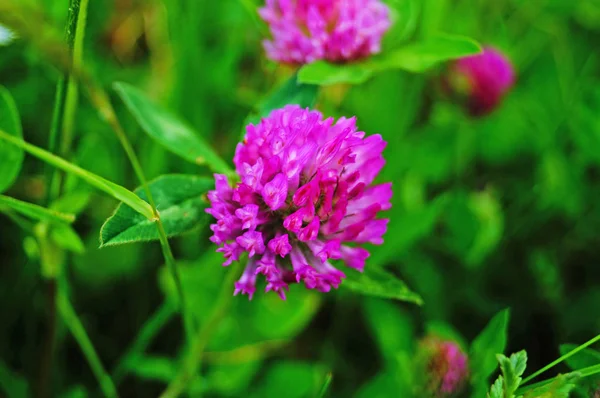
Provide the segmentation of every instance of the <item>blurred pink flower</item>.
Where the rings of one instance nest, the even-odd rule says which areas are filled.
[[[515,81],[515,72],[510,60],[498,50],[491,47],[485,47],[482,53],[457,60],[451,70],[451,77],[450,82],[454,91],[462,91],[467,97],[469,113],[476,116],[488,114],[500,104],[504,96],[511,88]]]
[[[216,189],[207,194],[212,207],[206,211],[218,220],[210,226],[214,234],[210,239],[218,245],[226,260],[224,266],[239,259],[243,252],[248,252],[249,261],[241,278],[235,285],[235,294],[244,293],[252,297],[256,287],[257,275],[263,274],[267,282],[266,291],[275,290],[283,300],[289,283],[304,283],[307,288],[325,292],[338,287],[345,275],[327,260],[340,259],[350,267],[362,271],[370,252],[358,246],[363,243],[381,244],[389,220],[376,218],[380,211],[390,209],[391,184],[371,185],[385,162],[382,152],[386,144],[379,134],[365,137],[365,133],[357,130],[355,118],[324,119],[320,112],[301,108],[293,104],[273,112],[256,125],[248,125],[245,140],[237,146],[234,162],[241,181],[232,188],[224,175],[215,175]]]
[[[456,342],[443,340],[433,337],[427,337],[421,343],[421,347],[423,351],[425,359],[427,371],[427,388],[432,397],[449,397],[454,395],[459,392],[465,384],[469,375],[468,364],[468,358],[462,351]]]
[[[293,64],[303,64],[322,59],[334,62],[349,61],[367,57],[380,51],[382,37],[391,25],[388,7],[379,0],[267,0],[265,7],[259,9],[259,14],[269,25],[273,40],[265,40],[263,44],[268,57],[275,61]]]

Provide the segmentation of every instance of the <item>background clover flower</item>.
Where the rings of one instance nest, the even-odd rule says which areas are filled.
[[[420,352],[425,363],[426,371],[426,388],[431,397],[451,397],[458,393],[466,383],[469,372],[468,367],[468,359],[456,342],[446,340],[442,340],[435,337],[428,337],[421,341]]]
[[[324,59],[335,62],[355,60],[380,52],[382,37],[391,25],[388,7],[379,0],[267,0],[265,6],[259,10],[260,16],[269,24],[273,39],[263,42],[268,57],[275,61],[294,64],[302,64]]]
[[[451,69],[450,82],[452,90],[467,97],[469,113],[476,116],[488,114],[500,104],[503,97],[513,86],[515,79],[515,72],[509,59],[498,50],[491,47],[485,47],[482,53],[457,60]]]
[[[224,175],[215,174],[216,186],[208,195],[212,207],[206,211],[217,219],[210,229],[215,233],[210,239],[218,245],[226,260],[224,266],[239,259],[243,252],[248,252],[249,260],[241,279],[235,284],[235,294],[244,293],[252,297],[256,287],[257,275],[263,275],[267,282],[266,291],[276,291],[283,300],[289,283],[304,283],[307,288],[325,292],[338,287],[345,275],[328,261],[341,259],[347,266],[362,271],[369,253],[366,249],[352,244],[368,243],[381,244],[389,220],[376,218],[380,211],[390,209],[391,183],[372,185],[373,181],[385,163],[382,152],[386,144],[379,134],[365,137],[365,133],[357,130],[355,118],[324,119],[320,112],[289,105],[273,112],[256,125],[248,125],[245,141],[237,146],[234,162],[241,181],[232,188]]]

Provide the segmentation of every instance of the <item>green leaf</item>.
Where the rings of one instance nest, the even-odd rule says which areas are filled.
[[[57,224],[51,227],[50,236],[55,243],[59,246],[67,250],[80,254],[85,251],[85,246],[78,234],[74,230],[70,225],[62,224]]]
[[[244,128],[241,135],[242,141],[246,133],[245,126],[251,123],[255,124],[259,122],[261,118],[268,116],[273,110],[284,107],[286,105],[296,104],[304,108],[312,108],[316,102],[318,93],[318,86],[314,85],[298,83],[297,74],[295,74],[268,95],[259,105],[255,114],[248,116],[244,122]]]
[[[471,345],[469,357],[471,362],[471,368],[473,371],[472,381],[474,386],[485,380],[492,374],[496,368],[497,364],[496,354],[502,354],[505,350],[507,339],[507,331],[510,315],[509,309],[505,309],[494,316],[483,330],[475,339]]]
[[[298,81],[302,83],[324,85],[330,85],[340,83],[359,84],[368,80],[378,68],[376,61],[373,59],[365,61],[345,64],[335,64],[321,60],[302,66],[298,73]]]
[[[592,349],[587,348],[570,357],[565,360],[566,363],[571,369],[576,370],[600,364],[600,352]],[[564,344],[559,347],[561,357],[569,353],[580,346],[573,344]]]
[[[382,60],[380,68],[385,68],[390,69],[395,68],[417,73],[424,72],[443,62],[460,58],[480,53],[482,50],[479,44],[475,41],[467,37],[455,35],[443,34],[438,34],[423,41],[410,44],[392,52]]]
[[[524,372],[526,368],[527,358],[527,354],[525,350],[523,350],[512,354],[509,358],[501,354],[497,354],[497,358],[504,378],[504,392],[506,398],[513,398],[515,393],[519,386],[522,380],[521,376]]]
[[[157,142],[169,150],[187,160],[199,165],[206,165],[217,173],[231,174],[232,170],[201,137],[198,133],[167,110],[154,103],[140,90],[126,83],[115,83],[114,87],[129,110],[146,133]]]
[[[400,69],[416,73],[422,73],[445,61],[456,59],[481,52],[481,48],[478,43],[467,37],[444,34],[439,34],[420,42],[412,43],[398,49],[374,56],[365,61],[342,64],[335,64],[320,60],[303,66],[298,73],[298,82],[312,84],[327,85],[340,83],[359,84],[369,79],[373,74],[387,70]]]
[[[5,396],[10,398],[15,397],[24,398],[29,396],[29,387],[26,379],[20,375],[14,372],[9,368],[8,368],[4,362],[0,360],[0,392],[4,392]]]
[[[373,298],[367,298],[363,303],[363,307],[371,332],[374,336],[379,347],[379,351],[387,362],[395,361],[396,357],[399,352],[411,352],[414,340],[415,331],[411,317],[400,308],[396,306],[394,302]]]
[[[410,302],[420,305],[422,304],[422,300],[420,296],[408,289],[405,283],[386,271],[382,269],[371,266],[366,266],[364,272],[361,273],[353,270],[349,270],[346,277],[341,286],[348,288],[355,292],[371,296]]]
[[[524,398],[568,398],[571,392],[576,386],[576,382],[580,376],[577,372],[572,374],[559,375],[551,382],[530,390],[525,393]]]
[[[294,104],[300,105],[302,107],[313,107],[316,101],[318,92],[318,86],[314,85],[300,83],[297,78],[297,74],[295,74],[280,86],[275,89],[258,107],[259,116],[263,117],[268,115],[272,110],[284,107],[285,105]]]
[[[3,192],[11,186],[19,174],[24,158],[24,153],[23,149],[16,147],[5,142],[0,142],[0,193]],[[8,90],[0,85],[0,129],[17,138],[22,139],[22,130],[20,118],[14,101]]]
[[[263,381],[254,392],[253,396],[257,397],[272,398],[286,397],[287,398],[294,398],[313,397],[318,394],[322,372],[319,366],[298,362],[287,361],[283,362],[275,362],[266,372]],[[290,388],[290,381],[293,381],[294,388]]]
[[[148,183],[166,232],[169,237],[179,235],[200,226],[207,217],[204,211],[209,204],[204,196],[214,185],[214,180],[192,175],[164,175]],[[120,204],[115,212],[103,225],[100,234],[101,247],[120,244],[144,241],[158,240],[158,232],[153,221],[147,219],[127,206]],[[141,198],[146,200],[146,194],[144,189],[140,187],[134,191]]]
[[[492,386],[489,393],[487,394],[487,398],[505,398],[504,395],[504,386],[503,377],[501,374],[496,380]]]
[[[83,386],[79,385],[70,388],[66,391],[60,394],[58,398],[87,398],[88,396],[87,390]]]
[[[4,195],[0,195],[0,208],[5,207],[36,220],[63,223],[72,223],[75,219],[75,215],[63,213],[49,209],[30,203],[18,200]]]
[[[50,208],[56,211],[67,213],[78,214],[82,212],[86,207],[89,202],[91,195],[89,191],[73,191],[65,194],[59,198],[54,201],[50,206]]]

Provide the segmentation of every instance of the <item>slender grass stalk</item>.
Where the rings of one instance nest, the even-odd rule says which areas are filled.
[[[12,136],[4,131],[0,130],[0,139],[4,140],[23,149],[32,155],[56,167],[74,175],[80,178],[89,184],[123,202],[144,216],[151,220],[155,218],[155,214],[149,204],[132,192],[123,187],[109,181],[44,150]]]
[[[578,376],[581,378],[592,376],[600,373],[600,364],[598,364],[565,374],[564,376]],[[518,396],[526,392],[534,389],[540,387],[544,386],[553,382],[555,378],[550,379],[546,380],[523,387],[520,387],[514,394]]]
[[[60,78],[57,84],[51,131],[50,129],[48,152],[56,153],[63,157],[68,155],[72,143],[76,112],[78,105],[78,87],[76,79],[71,75],[71,71],[67,71]],[[83,67],[83,46],[87,16],[88,0],[70,0],[67,26],[65,32],[66,40],[73,68],[79,69]],[[54,168],[50,168],[47,174],[50,185],[47,197],[48,204],[60,195],[60,175]],[[57,153],[57,143],[60,131],[61,144]]]
[[[162,328],[173,316],[176,312],[176,310],[170,302],[164,301],[158,309],[145,323],[131,346],[121,358],[112,373],[113,380],[118,384],[126,374],[126,369],[128,361],[143,353],[147,347]]]
[[[174,380],[170,383],[165,391],[161,394],[160,398],[173,398],[177,397],[185,390],[187,385],[193,378],[202,364],[204,351],[212,335],[225,315],[232,300],[231,287],[236,279],[239,275],[241,260],[235,264],[233,269],[229,270],[225,279],[222,283],[220,292],[214,310],[209,318],[199,331],[194,341],[191,349],[184,361],[182,368]]]
[[[600,341],[600,335],[596,336],[587,342],[579,346],[568,353],[562,356],[541,369],[535,372],[531,375],[527,377],[522,381],[521,385],[525,384],[536,377],[541,374],[567,359],[584,349],[598,341]]]
[[[35,219],[55,222],[72,223],[75,219],[75,215],[71,214],[63,213],[34,204],[26,202],[4,195],[0,195],[0,206],[7,207],[21,214]]]
[[[318,397],[320,398],[324,398],[326,395],[328,391],[331,384],[333,378],[333,374],[330,372],[326,374],[325,380]]]
[[[93,345],[75,311],[68,299],[62,283],[58,283],[57,306],[64,321],[79,345],[86,359],[99,383],[104,395],[109,398],[118,397],[116,388],[111,378],[105,370],[95,350]]]

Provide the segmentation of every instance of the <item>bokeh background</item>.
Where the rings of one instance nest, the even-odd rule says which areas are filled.
[[[252,302],[238,296],[209,343],[203,367],[204,381],[189,393],[215,397],[315,397],[329,372],[334,376],[328,395],[343,397],[394,397],[402,395],[393,364],[399,353],[412,353],[418,340],[432,330],[443,330],[462,342],[471,341],[497,311],[511,307],[508,352],[526,349],[529,355],[528,369],[537,369],[559,357],[559,344],[584,342],[600,331],[600,118],[600,3],[596,0],[388,0],[395,11],[394,26],[385,37],[385,49],[441,32],[461,34],[503,50],[514,64],[518,80],[499,108],[485,117],[473,118],[442,90],[440,82],[447,64],[420,75],[401,71],[382,72],[360,86],[332,85],[321,89],[316,107],[328,116],[357,115],[359,127],[369,134],[379,133],[389,142],[381,181],[394,181],[394,195],[385,245],[373,248],[369,264],[384,266],[424,298],[422,306],[368,298],[345,289],[321,295],[293,286],[285,302],[273,294],[258,294]],[[84,50],[84,66],[109,89],[113,81],[130,82],[184,119],[226,159],[231,159],[246,118],[264,97],[293,74],[293,69],[266,60],[260,43],[268,32],[256,15],[258,0],[100,0],[90,2]],[[99,248],[99,229],[118,203],[74,179],[66,186],[85,197],[75,228],[85,242],[85,253],[69,255],[65,273],[74,305],[103,362],[124,397],[157,397],[177,372],[182,354],[182,324],[175,310],[172,287],[157,243]],[[0,396],[36,396],[48,334],[47,285],[41,276],[36,241],[0,214]],[[29,41],[19,38],[0,48],[0,82],[15,97],[27,142],[46,147],[59,72]],[[69,158],[80,166],[131,189],[138,183],[114,134],[83,96],[76,117],[76,134]],[[208,239],[208,228],[202,224],[196,231],[172,240],[176,258],[182,261],[184,285],[195,318],[201,324],[211,312],[226,272]],[[50,396],[73,397],[100,396],[98,385],[73,338],[58,320],[56,351],[49,384]],[[209,174],[208,169],[186,163],[148,139],[112,90],[119,115],[150,179],[165,173]],[[7,194],[39,204],[45,196],[45,165],[28,156],[19,179]],[[37,0],[49,23],[61,32],[66,22],[68,0]]]

